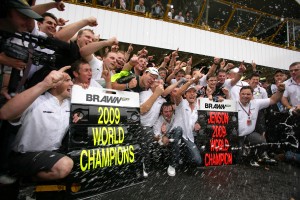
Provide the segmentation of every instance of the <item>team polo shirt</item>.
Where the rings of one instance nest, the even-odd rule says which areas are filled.
[[[102,61],[98,59],[93,55],[92,56],[93,58],[88,62],[92,70],[92,78],[97,81],[98,80],[100,80],[102,76],[103,68],[103,61]]]
[[[89,84],[90,87],[103,88],[102,85],[99,85],[101,84],[92,78],[90,81],[90,86]]]
[[[268,96],[267,92],[263,87],[257,86],[258,87],[254,88],[253,93],[253,98],[256,99],[264,99],[268,98]]]
[[[230,97],[232,100],[239,101],[239,95],[241,87],[245,86],[249,86],[250,85],[246,82],[240,80],[235,84],[237,85],[232,86],[231,84],[231,80],[233,79],[226,79],[223,85],[224,87],[228,89],[230,93]]]
[[[157,119],[158,119],[161,107],[164,102],[166,102],[166,100],[160,96],[159,96],[155,101],[149,111],[143,114],[141,114],[141,125],[146,126],[153,127],[154,124]],[[141,105],[147,101],[150,98],[153,93],[151,89],[149,89],[149,90],[141,92],[139,96],[140,98],[140,105]]]
[[[285,84],[285,90],[283,94],[283,96],[289,98],[289,103],[293,106],[299,105],[300,103],[300,84],[298,84],[291,78],[284,82]]]
[[[240,106],[242,105],[239,101],[237,102],[238,116],[238,122],[239,136],[245,136],[251,133],[255,130],[255,128],[257,121],[258,111],[269,106],[270,104],[270,100],[269,98],[267,99],[255,99],[251,100],[249,104],[246,106]],[[251,125],[247,124],[248,116],[249,115],[251,121]]]
[[[193,111],[191,109],[187,100],[185,99],[184,98],[176,108],[175,111],[175,116],[174,123],[172,127],[172,129],[177,127],[179,126],[181,127],[183,131],[182,135],[184,139],[194,142],[194,138],[193,134],[194,126],[198,118],[197,108],[195,107]]]
[[[16,125],[22,124],[16,136],[16,138],[13,144],[13,151],[18,152],[35,152],[45,150],[56,150],[60,148],[62,140],[69,126],[70,116],[70,99],[65,99],[60,106],[60,104],[57,98],[50,94],[51,93],[46,92],[45,94],[38,97],[23,113],[21,117],[18,122],[11,124]]]
[[[174,114],[172,117],[170,121],[171,122],[166,121],[162,115],[160,115],[156,121],[153,127],[153,131],[155,136],[160,136],[162,135],[161,130],[161,128],[164,122],[166,125],[166,131],[167,129],[166,133],[168,133],[171,129],[172,125],[173,127],[174,119]]]

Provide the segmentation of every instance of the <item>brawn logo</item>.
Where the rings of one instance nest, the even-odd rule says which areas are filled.
[[[129,100],[128,98],[116,97],[110,96],[106,96],[106,95],[101,97],[100,95],[90,94],[86,94],[86,101],[98,102],[113,103],[117,103],[119,104],[123,99],[123,101],[128,100]]]
[[[205,103],[205,108],[212,109],[225,109],[225,105],[223,104],[214,104],[214,105],[210,103]]]

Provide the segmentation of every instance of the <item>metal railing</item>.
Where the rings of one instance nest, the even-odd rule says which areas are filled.
[[[199,0],[195,1],[185,0],[161,0],[161,5],[163,9],[163,12],[155,13],[160,10],[155,8],[157,0],[144,0],[145,12],[138,12],[139,8],[135,9],[139,2],[138,0],[71,0],[65,2],[76,4],[119,12],[139,16],[156,19],[160,19],[169,22],[219,33],[266,44],[298,51],[300,50],[300,21],[292,19],[280,17],[241,5],[222,0]],[[184,21],[180,20],[184,18]]]

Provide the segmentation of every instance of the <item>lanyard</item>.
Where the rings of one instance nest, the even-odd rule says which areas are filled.
[[[249,108],[248,112],[246,111],[240,102],[239,103],[244,112],[248,115],[248,119],[250,119],[250,115],[251,113],[250,109],[251,107],[251,103],[249,103]]]

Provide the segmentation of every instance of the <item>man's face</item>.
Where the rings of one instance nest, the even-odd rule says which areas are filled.
[[[173,109],[171,105],[169,106],[164,106],[162,109],[162,115],[165,120],[169,122],[170,122],[171,119],[173,115]]]
[[[125,63],[125,57],[123,53],[119,52],[117,54],[116,68],[121,69],[122,69]]]
[[[207,85],[211,88],[215,88],[217,84],[217,77],[210,77],[207,81]]]
[[[9,14],[8,20],[12,23],[11,24],[17,32],[27,32],[31,30],[28,30],[28,26],[32,21],[33,19],[30,18],[17,11],[16,9],[12,9]]]
[[[249,85],[253,88],[256,88],[258,86],[259,82],[259,77],[255,76],[251,78],[250,81]]]
[[[161,79],[165,80],[165,79],[167,75],[167,71],[165,70],[161,70],[160,69],[159,74],[161,78]]]
[[[154,92],[155,88],[161,85],[163,86],[164,85],[164,81],[160,79],[161,80],[156,79],[150,87],[153,89]]]
[[[181,72],[177,73],[176,77],[175,77],[178,82],[181,78],[184,78],[185,74],[183,73],[179,73]]]
[[[145,89],[149,89],[152,85],[158,78],[158,76],[150,73],[151,72],[144,72],[141,78],[141,82],[142,81],[145,88]]]
[[[64,82],[62,84],[58,86],[54,89],[58,95],[62,97],[63,99],[70,98],[71,96],[71,91],[73,84],[73,83],[70,76],[66,73],[64,73]]]
[[[147,60],[144,58],[139,58],[138,60],[138,64],[134,67],[138,68],[136,69],[142,72],[146,69],[147,64]]]
[[[241,89],[239,96],[240,94],[240,102],[245,105],[248,104],[253,97],[253,95],[250,89],[243,89],[242,91]]]
[[[56,32],[57,23],[56,22],[54,19],[48,16],[45,17],[43,22],[38,22],[38,26],[40,31],[45,33],[45,34],[49,36],[53,36]]]
[[[192,78],[192,76],[188,74],[187,74],[184,76],[187,81],[191,80]]]
[[[292,79],[296,80],[294,79],[299,79],[300,77],[300,64],[297,64],[297,65],[290,67],[289,72],[290,70],[290,74],[292,78]]]
[[[117,61],[118,57],[117,53],[113,52],[109,52],[105,58],[103,60],[104,65],[110,69],[111,70],[115,70],[115,69],[117,65]]]
[[[280,83],[284,82],[285,76],[285,74],[280,72],[279,72],[275,74],[274,77],[275,83],[279,83],[280,81]]]
[[[194,89],[188,89],[190,90],[186,91],[185,96],[186,100],[191,104],[191,103],[195,103],[197,95],[196,90]]]
[[[84,31],[83,31],[81,35],[77,37],[77,43],[80,48],[83,48],[81,47],[85,46],[90,43],[93,42],[94,38],[94,34],[91,32],[87,30],[86,30]]]
[[[90,65],[86,63],[81,63],[83,64],[80,64],[79,72],[74,72],[74,74],[76,82],[88,84],[89,86],[90,82],[90,81],[92,77],[92,71]]]
[[[226,78],[226,73],[224,72],[220,72],[217,77],[218,81],[218,82],[223,84],[225,82]]]

